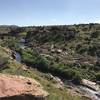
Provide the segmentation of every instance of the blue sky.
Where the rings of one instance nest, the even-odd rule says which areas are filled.
[[[18,25],[22,26],[33,25],[49,25],[70,24],[87,23],[91,23],[93,22],[100,23],[100,0],[0,0],[0,24],[3,25],[3,24],[10,25]]]

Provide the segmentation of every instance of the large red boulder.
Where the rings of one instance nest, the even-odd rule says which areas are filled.
[[[16,76],[10,75],[0,74],[0,100],[44,100],[48,95],[48,93],[47,92],[43,90],[42,86],[36,81],[33,79],[20,76]]]

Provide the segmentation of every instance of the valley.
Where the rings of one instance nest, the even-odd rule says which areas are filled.
[[[98,90],[94,90],[89,87],[85,86],[82,85],[82,80],[85,79],[90,81],[91,82],[92,81],[99,85],[100,83],[100,30],[100,25],[98,24],[81,24],[79,25],[52,26],[28,27],[16,27],[6,26],[0,27],[0,38],[1,59],[0,61],[1,65],[0,72],[5,74],[20,75],[27,77],[30,77],[35,79],[40,83],[41,83],[44,88],[49,94],[48,100],[99,100],[100,98],[100,89]],[[3,52],[9,54],[2,55]],[[9,52],[7,52],[7,48]]]

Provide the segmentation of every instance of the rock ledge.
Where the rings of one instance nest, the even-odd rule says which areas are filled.
[[[44,100],[48,95],[48,93],[47,92],[43,90],[42,86],[36,81],[34,79],[28,78],[21,76],[16,76],[10,75],[0,74],[0,100]]]

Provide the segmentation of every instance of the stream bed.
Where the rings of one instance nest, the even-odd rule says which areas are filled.
[[[81,91],[92,99],[95,100],[100,100],[100,92],[99,91],[95,91],[87,87],[83,86],[79,86],[79,88]]]
[[[21,62],[21,55],[17,52],[15,52],[15,56],[16,62],[17,60],[20,64]]]

